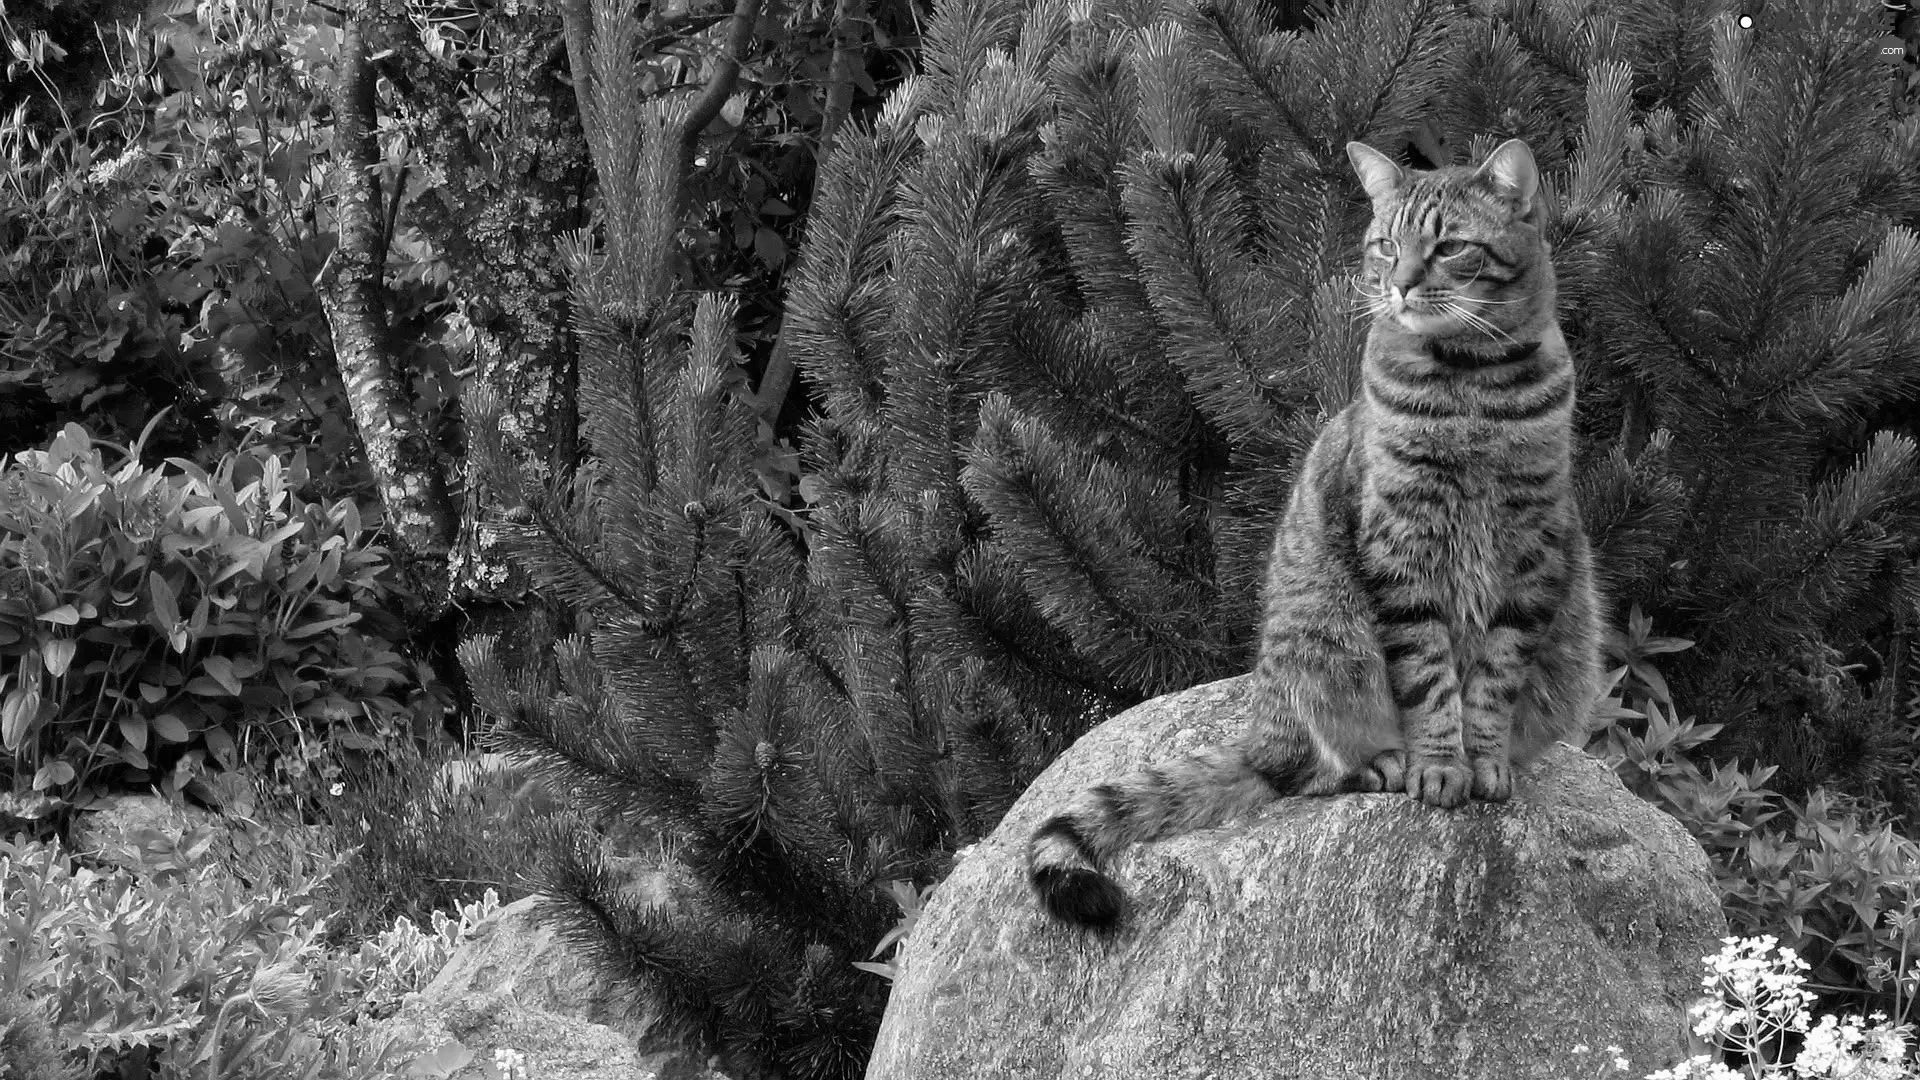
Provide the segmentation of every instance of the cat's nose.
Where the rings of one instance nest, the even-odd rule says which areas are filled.
[[[1391,282],[1394,287],[1403,291],[1410,290],[1421,283],[1426,275],[1426,267],[1423,260],[1403,257],[1396,262],[1392,275]]]

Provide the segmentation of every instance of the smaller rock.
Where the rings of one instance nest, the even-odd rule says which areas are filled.
[[[529,896],[504,907],[476,928],[472,937],[457,950],[421,994],[431,1001],[449,1001],[505,993],[522,1006],[609,1027],[637,1043],[649,1026],[648,1017],[632,1015],[623,992],[602,982],[571,950],[554,930],[541,922],[537,912],[542,898]]]
[[[481,1080],[498,1051],[514,1051],[527,1076],[541,1080],[728,1080],[705,1063],[676,1052],[642,1053],[637,1046],[650,1021],[628,1009],[622,989],[603,984],[559,936],[537,918],[538,897],[528,897],[504,908],[477,928],[423,991],[408,996],[399,1013],[380,1023],[380,1028],[418,1046],[442,1065],[465,1062],[447,1074],[450,1080]]]
[[[441,1066],[464,1062],[447,1074],[450,1080],[478,1080],[489,1075],[485,1067],[495,1063],[497,1050],[512,1050],[526,1071],[518,1074],[548,1080],[653,1080],[657,1073],[642,1072],[642,1063],[631,1039],[609,1027],[519,1004],[508,992],[437,999],[412,994],[399,1013],[380,1024],[380,1030],[423,1048]]]

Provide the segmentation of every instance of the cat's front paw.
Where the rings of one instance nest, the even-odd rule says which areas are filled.
[[[1405,785],[1406,794],[1430,805],[1444,809],[1456,808],[1466,801],[1473,784],[1473,777],[1466,765],[1457,760],[1416,758],[1409,764]]]
[[[1363,790],[1374,792],[1394,792],[1403,790],[1406,782],[1407,767],[1405,751],[1398,749],[1381,752],[1361,772],[1361,785]]]
[[[1502,757],[1478,758],[1473,762],[1471,794],[1475,798],[1495,802],[1502,802],[1510,798],[1512,791],[1512,772],[1510,762]]]

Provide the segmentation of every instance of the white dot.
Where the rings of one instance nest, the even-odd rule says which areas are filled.
[[[1751,29],[1754,24],[1753,16],[1747,15],[1741,15],[1738,20],[1739,26],[1743,29]]]

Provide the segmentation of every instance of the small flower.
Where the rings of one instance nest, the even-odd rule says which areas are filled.
[[[96,162],[89,171],[88,177],[90,182],[97,186],[105,186],[122,178],[135,167],[150,156],[145,146],[138,144],[127,146],[116,158]]]
[[[257,1008],[266,1013],[288,1016],[295,1014],[306,1002],[311,981],[306,972],[292,962],[282,960],[256,968],[250,977],[247,994]]]
[[[508,1080],[523,1080],[531,1075],[527,1066],[525,1053],[516,1049],[502,1048],[494,1050],[493,1062],[497,1070]]]

